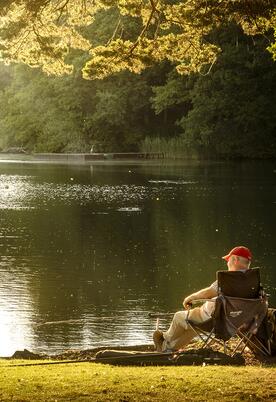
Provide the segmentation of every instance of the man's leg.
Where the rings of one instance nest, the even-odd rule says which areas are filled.
[[[171,324],[168,330],[163,333],[164,341],[162,347],[163,352],[165,349],[177,350],[186,346],[196,336],[196,332],[191,328],[187,322],[187,318],[192,321],[196,323],[201,322],[205,320],[200,307],[197,307],[189,311],[180,311],[175,314]]]

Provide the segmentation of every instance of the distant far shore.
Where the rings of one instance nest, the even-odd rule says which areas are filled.
[[[193,155],[180,156],[172,157],[167,155],[162,152],[148,152],[111,153],[31,153],[29,154],[24,152],[20,153],[10,153],[0,152],[0,163],[24,163],[47,164],[73,164],[77,165],[116,164],[124,165],[135,164],[158,164],[173,165],[177,164],[181,165],[186,164],[193,164],[204,163],[218,164],[230,162],[262,162],[275,161],[275,159],[270,158],[266,159],[254,158],[215,158],[201,157]]]
[[[117,153],[34,153],[30,154],[24,153],[8,153],[2,152],[0,155],[0,160],[11,160],[28,161],[51,162],[74,162],[79,163],[95,161],[135,160],[141,160],[164,159],[164,154],[160,152],[152,153],[139,152]]]

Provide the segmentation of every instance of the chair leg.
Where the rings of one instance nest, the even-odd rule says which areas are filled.
[[[269,339],[268,344],[268,350],[270,357],[271,355],[271,342]]]
[[[208,335],[207,340],[203,337],[199,330],[197,330],[196,326],[191,325],[191,323],[189,322],[187,322],[188,326],[194,331],[201,340],[203,343],[204,344],[203,349],[206,345],[206,343],[209,339],[211,334]]]
[[[224,340],[223,344],[224,348],[224,353],[227,354],[227,350],[226,343]]]
[[[244,347],[243,348],[241,352],[240,352],[241,354],[244,350],[247,344],[248,343],[245,343],[243,339],[244,338],[241,338],[236,346],[233,351],[231,355],[231,356],[235,356],[234,355],[237,351],[241,344],[244,342]]]
[[[259,340],[255,339],[254,338],[254,343],[252,340],[251,342],[253,345],[264,354],[269,355],[267,356],[271,356],[271,346],[269,341],[268,343],[268,347],[265,347]],[[258,345],[255,344],[258,343]],[[259,344],[259,348],[258,346]]]
[[[220,343],[215,337],[215,340],[212,336],[214,335],[214,327],[209,333],[202,330],[198,330],[196,326],[194,326],[189,322],[186,323],[192,328],[203,343],[203,349],[210,345],[213,341],[214,342]],[[206,336],[206,338],[203,337],[202,334]],[[222,344],[222,341],[221,343]]]
[[[253,334],[248,335],[241,332],[241,331],[237,331],[238,335],[246,339],[246,346],[249,343],[263,354],[266,355],[270,356],[271,354],[267,348],[262,344],[258,341],[259,345],[259,347],[256,343],[258,342],[254,342],[249,338],[251,338]]]
[[[205,339],[205,343],[204,347],[206,347],[213,341],[212,336],[214,332],[214,327],[207,337],[206,341]]]

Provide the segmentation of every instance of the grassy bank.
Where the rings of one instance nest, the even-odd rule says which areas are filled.
[[[255,367],[193,366],[171,367],[118,367],[92,363],[80,363],[64,365],[17,367],[11,367],[16,364],[29,362],[16,360],[10,361],[0,360],[0,401],[36,402],[40,401],[57,401],[61,402],[76,401],[80,402],[89,401],[160,401],[230,401],[276,401],[276,367]]]

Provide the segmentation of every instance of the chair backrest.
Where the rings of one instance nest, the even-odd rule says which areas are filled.
[[[244,271],[217,271],[218,289],[219,296],[216,301],[214,316],[215,320],[215,336],[223,340],[227,340],[237,334],[242,337],[255,334],[258,330],[267,313],[267,304],[261,293],[260,274],[259,268],[254,268]]]
[[[221,294],[225,296],[242,298],[253,299],[258,298],[260,295],[261,286],[260,281],[260,272],[259,268],[254,268],[244,271],[217,271],[218,289],[219,294]]]

